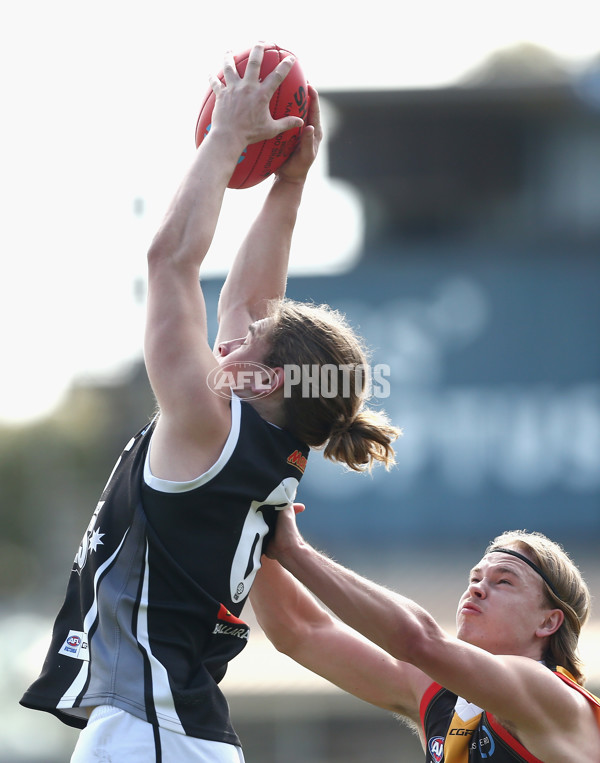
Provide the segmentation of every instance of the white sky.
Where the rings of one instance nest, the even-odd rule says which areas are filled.
[[[0,63],[3,74],[0,155],[0,200],[2,204],[0,286],[0,319],[2,342],[0,422],[29,421],[50,411],[74,378],[107,376],[140,356],[144,306],[134,298],[134,282],[145,279],[145,249],[192,155],[196,116],[210,73],[220,70],[225,49],[244,50],[256,39],[267,39],[295,52],[316,89],[399,88],[450,84],[494,50],[526,40],[544,46],[577,65],[599,53],[597,0],[572,0],[568,4],[534,0],[491,2],[483,0],[376,2],[354,8],[346,2],[305,0],[301,3],[261,5],[272,18],[257,18],[253,4],[178,0],[162,3],[134,0],[109,0],[93,4],[83,0],[8,0],[0,16]],[[347,189],[326,179],[324,151],[308,190],[296,234],[291,272],[317,268],[325,250],[331,257],[329,268],[339,267],[352,252],[361,231],[361,214],[356,197]],[[215,244],[207,262],[209,273],[218,270],[235,248],[270,181],[252,190],[229,191]],[[133,201],[143,197],[147,208],[143,217],[133,215]],[[344,220],[344,226],[330,224],[335,218]]]

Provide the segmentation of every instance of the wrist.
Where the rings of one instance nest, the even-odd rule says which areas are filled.
[[[294,575],[299,574],[303,566],[302,560],[309,557],[313,549],[306,543],[302,537],[297,537],[292,540],[283,547],[279,548],[276,555],[277,561],[286,569]]]
[[[284,189],[286,188],[298,191],[298,190],[302,191],[304,187],[307,178],[306,174],[298,176],[287,175],[279,171],[274,177],[273,186],[277,186]]]
[[[234,129],[218,126],[212,126],[203,143],[219,151],[224,161],[231,161],[237,164],[238,160],[248,144]]]
[[[279,176],[275,176],[273,183],[269,191],[269,197],[277,204],[279,209],[285,209],[295,217],[301,204],[304,187],[304,179],[300,180],[295,180],[283,178]]]

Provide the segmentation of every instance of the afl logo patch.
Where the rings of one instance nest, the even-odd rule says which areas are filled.
[[[78,659],[86,662],[90,660],[89,653],[87,633],[80,631],[70,630],[58,652],[60,654],[74,659]]]
[[[444,738],[440,736],[436,736],[431,738],[428,743],[428,749],[434,763],[441,763],[444,755]]]

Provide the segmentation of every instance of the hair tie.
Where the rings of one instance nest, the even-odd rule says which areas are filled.
[[[335,423],[332,428],[332,434],[338,435],[342,435],[348,433],[355,423],[356,417],[351,417]]]

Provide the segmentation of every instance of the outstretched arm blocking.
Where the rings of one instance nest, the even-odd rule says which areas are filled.
[[[297,529],[293,509],[285,509],[279,518],[275,539],[269,547],[268,555],[277,560],[344,622],[400,662],[410,664],[414,670],[404,674],[414,692],[421,696],[432,680],[490,712],[515,731],[542,758],[560,742],[565,750],[593,721],[585,700],[566,686],[537,660],[519,653],[499,654],[455,638],[445,632],[425,610],[416,603],[352,572],[321,554],[304,541]],[[559,756],[551,760],[571,760]],[[348,671],[355,666],[349,662]]]
[[[421,687],[422,677],[413,667],[395,659],[326,611],[305,587],[275,561],[264,557],[250,595],[252,606],[262,629],[277,649],[308,669],[362,700],[382,708],[405,716],[418,723],[419,698],[425,687]]]

